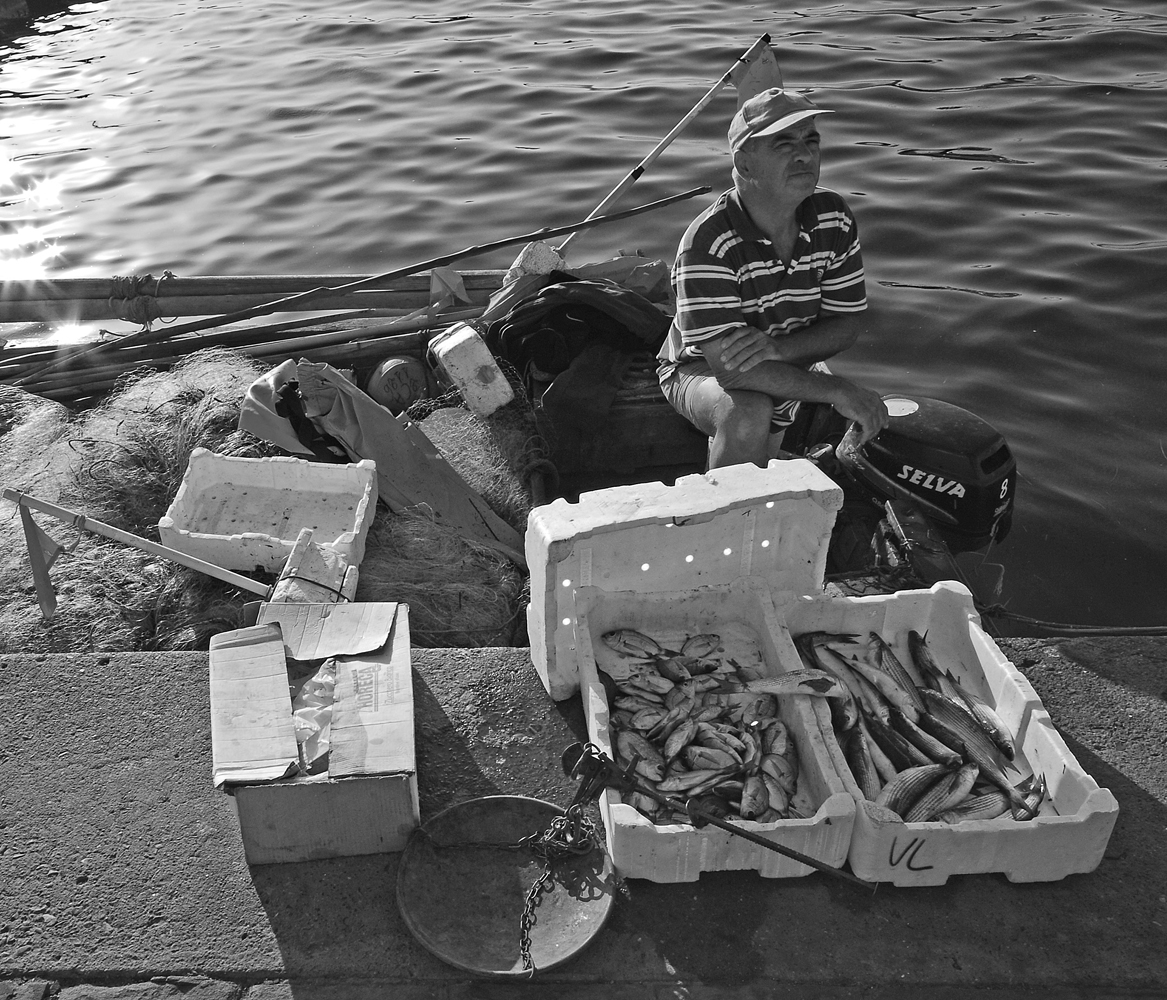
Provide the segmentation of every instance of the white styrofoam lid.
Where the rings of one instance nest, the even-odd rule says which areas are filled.
[[[775,592],[816,593],[822,590],[827,551],[836,513],[842,503],[842,490],[812,462],[800,460],[773,461],[764,469],[746,463],[678,479],[674,485],[648,483],[583,493],[575,504],[560,499],[532,511],[527,534],[527,554],[531,577],[531,604],[528,615],[533,661],[552,697],[565,698],[578,688],[578,665],[573,644],[574,589],[593,586],[612,591],[663,592],[725,585],[742,578],[758,577]]]

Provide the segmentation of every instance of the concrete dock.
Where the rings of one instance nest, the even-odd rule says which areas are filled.
[[[1068,746],[1087,771],[1116,796],[1121,810],[1105,856],[1096,871],[1049,883],[1014,884],[997,874],[956,876],[940,887],[860,889],[824,875],[768,881],[751,873],[707,873],[698,882],[670,885],[631,880],[593,943],[570,962],[521,983],[476,978],[436,959],[414,939],[399,914],[394,890],[400,855],[387,854],[285,865],[247,866],[229,796],[212,789],[206,654],[29,655],[1,657],[0,714],[0,1000],[89,1000],[275,1000],[315,998],[629,998],[1090,998],[1167,996],[1167,638],[1003,639],[1000,646],[1035,686]],[[543,691],[524,648],[412,651],[422,821],[454,802],[489,794],[522,794],[566,805],[576,789],[560,770],[561,751],[586,736],[579,698],[556,704]]]

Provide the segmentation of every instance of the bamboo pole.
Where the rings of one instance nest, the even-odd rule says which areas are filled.
[[[478,307],[439,314],[436,319],[419,319],[409,324],[393,323],[375,327],[338,330],[278,341],[260,341],[238,345],[232,348],[257,360],[285,355],[312,355],[311,360],[333,358],[338,362],[387,355],[396,351],[419,353],[426,339],[420,335],[434,326],[475,318],[484,310]],[[128,349],[133,357],[118,357],[114,363],[57,372],[42,381],[30,382],[23,387],[29,391],[59,401],[111,391],[123,376],[142,369],[166,370],[196,350],[219,345],[199,343],[189,345],[188,349],[151,355],[141,353],[141,349]],[[350,345],[360,345],[356,350],[345,350]]]
[[[583,228],[588,228],[621,220],[708,192],[711,188],[707,185],[615,214],[588,219],[566,226],[542,230],[471,247],[433,259],[337,287],[322,287],[275,300],[263,306],[211,318],[164,330],[145,330],[122,339],[123,346],[154,341],[231,323],[282,310],[294,303],[302,304],[315,296],[355,290],[448,264],[460,259],[481,254],[508,246],[544,240]],[[20,385],[57,368],[57,364],[53,362],[15,382]],[[94,345],[86,354],[94,354],[106,350],[105,345]]]
[[[150,297],[164,317],[216,315],[240,310],[324,286],[348,285],[370,279],[371,275],[277,276],[217,276],[171,277],[140,294]],[[125,319],[125,304],[133,301],[118,295],[118,278],[49,278],[30,280],[0,281],[0,323],[57,320],[76,322]],[[388,287],[359,289],[330,297],[320,296],[308,308],[314,310],[384,308],[416,309],[430,302],[429,275],[411,274],[387,283]],[[461,273],[465,290],[472,303],[485,303],[501,282],[501,270],[475,270]],[[287,311],[297,311],[300,307],[293,303]]]

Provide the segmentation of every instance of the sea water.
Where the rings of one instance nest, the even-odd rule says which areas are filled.
[[[1163,399],[1167,354],[1161,348],[1167,289],[1167,6],[1160,0],[1118,0],[1105,6],[1068,0],[913,5],[885,0],[783,5],[712,2],[443,2],[112,0],[70,4],[32,4],[32,19],[0,28],[0,268],[5,276],[153,274],[372,273],[584,218],[702,97],[756,38],[769,32],[786,82],[837,113],[823,120],[823,183],[845,194],[858,217],[868,276],[872,331],[832,367],[882,392],[915,391],[971,409],[1003,432],[1017,457],[1020,479],[1013,531],[987,558],[1006,567],[1001,602],[1014,613],[1054,622],[1102,626],[1167,625],[1167,421]],[[727,88],[671,144],[616,206],[628,208],[707,184],[717,193],[730,183],[724,134],[736,100]],[[633,249],[670,261],[685,223],[710,201],[710,194],[580,235],[570,260],[582,262]],[[511,249],[466,262],[473,267],[507,266]]]

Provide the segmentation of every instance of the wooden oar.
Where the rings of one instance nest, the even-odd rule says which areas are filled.
[[[735,62],[649,154],[640,161],[601,202],[587,219],[593,218],[604,212],[615,203],[674,140],[731,80],[764,52],[768,50],[770,34],[763,35],[742,55]],[[574,231],[556,250],[562,258],[566,254],[566,250],[575,237]]]
[[[316,288],[245,310],[161,330],[145,330],[121,339],[118,344],[123,347],[160,340],[248,319],[280,310],[294,303],[301,303],[315,296],[355,290],[449,264],[460,259],[483,254],[504,247],[550,239],[583,228],[589,228],[617,221],[660,208],[711,191],[707,185],[621,212],[599,217],[593,216],[570,225],[542,230],[471,247],[417,264],[386,272],[340,286]],[[59,367],[59,362],[54,361],[17,380],[15,385],[24,385]],[[87,356],[107,350],[109,345],[97,344],[81,356]]]

